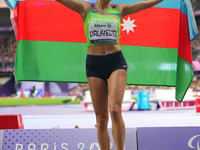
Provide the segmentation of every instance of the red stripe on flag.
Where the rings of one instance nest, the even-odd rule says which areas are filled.
[[[148,9],[147,9],[131,15],[124,18],[126,21],[130,16],[130,20],[135,20],[134,23],[137,26],[133,28],[134,32],[130,31],[128,35],[126,31],[122,31],[121,34],[120,40],[120,44],[125,45],[131,45],[142,46],[155,47],[176,48],[178,48],[179,23],[179,20],[180,10],[176,9],[158,8],[153,7]],[[123,27],[120,28],[123,29]],[[122,23],[123,25],[123,20]]]
[[[20,24],[21,30],[19,34],[19,38],[25,40],[48,41],[76,42],[86,43],[86,37],[85,39],[84,29],[81,17],[79,14],[71,10],[65,6],[57,2],[44,1],[38,2],[33,2],[20,2]],[[147,46],[150,47],[178,48],[179,21],[180,10],[176,9],[160,8],[153,7],[131,15],[130,16],[130,20],[136,19],[134,23],[138,27],[134,27],[134,32],[130,31],[127,36],[127,31],[121,31],[120,44],[125,45]],[[128,16],[123,19],[127,20]],[[123,26],[120,28],[123,29]]]
[[[191,45],[189,31],[188,21],[188,17],[185,14],[181,13],[180,16],[180,28],[179,37],[179,41],[178,56],[192,64],[192,60]]]
[[[21,20],[20,24],[21,28],[20,35],[20,39],[26,40],[47,41],[56,41],[75,42],[79,42],[86,43],[86,41],[84,33],[84,29],[81,17],[79,14],[63,5],[57,2],[53,2],[47,1],[35,2],[32,1],[28,2],[20,2],[20,11],[21,9],[20,16]]]

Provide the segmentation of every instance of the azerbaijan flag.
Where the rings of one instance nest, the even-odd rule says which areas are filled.
[[[127,16],[122,20],[120,38],[120,43],[122,50],[127,62],[130,66],[128,70],[128,79],[127,84],[138,85],[155,85],[176,87],[176,99],[181,102],[192,80],[193,76],[192,58],[190,40],[195,38],[198,33],[191,9],[190,0],[165,0],[154,7],[146,9],[137,13]],[[15,64],[15,76],[17,82],[26,81],[44,81],[67,82],[87,82],[85,66],[87,51],[87,47],[83,24],[82,20],[79,14],[71,10],[65,6],[55,1],[26,0],[19,2],[11,12],[11,19],[15,32],[18,43]],[[112,0],[111,4],[134,3],[140,0]],[[90,2],[95,4],[96,0],[90,0]]]

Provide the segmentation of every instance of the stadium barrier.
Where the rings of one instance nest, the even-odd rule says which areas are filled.
[[[131,90],[125,90],[123,100],[122,107],[122,111],[129,111],[132,107],[135,101],[136,100],[132,99]],[[91,97],[90,92],[91,91],[86,91],[85,94],[85,98],[81,103],[82,108],[86,111],[88,112],[90,111],[94,111],[94,110]]]
[[[200,98],[197,98],[196,101],[196,112],[199,113],[200,113]]]
[[[186,109],[195,109],[196,105],[196,98],[194,96],[193,90],[190,88],[189,88],[186,94],[182,103],[177,102],[175,98],[175,89],[156,89],[154,92],[154,99],[158,101],[159,102],[159,106],[160,106],[159,110],[169,110]]]
[[[22,119],[22,115],[20,114],[11,114],[7,115],[0,115],[0,129],[24,129],[24,127]]]

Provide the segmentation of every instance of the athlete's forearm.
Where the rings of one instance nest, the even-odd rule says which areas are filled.
[[[153,6],[163,1],[164,0],[144,0],[148,2]]]
[[[76,0],[55,0],[57,1],[71,9],[79,13],[81,12],[82,6],[81,8],[82,4],[82,1]]]
[[[127,15],[135,13],[140,11],[151,7],[163,1],[164,0],[143,0],[145,1],[140,1],[135,3],[129,4],[120,4],[117,6],[120,11],[121,9],[121,14],[122,18]]]

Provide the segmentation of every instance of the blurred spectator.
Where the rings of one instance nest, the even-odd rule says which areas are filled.
[[[200,89],[200,75],[199,74],[195,74],[192,82],[190,86],[190,88],[191,88],[195,91],[199,91]]]
[[[36,89],[34,85],[30,90],[30,95],[31,97],[35,97],[36,95]]]
[[[198,35],[195,40],[192,40],[191,43],[192,49],[194,49],[198,47],[200,47],[200,36]],[[199,33],[200,33],[200,17],[196,18],[197,25]]]
[[[0,77],[8,77],[12,75],[12,72],[14,72],[14,63],[16,52],[17,47],[17,43],[14,37],[10,36],[12,37],[6,38],[8,37],[4,38],[0,38]]]
[[[8,60],[10,59],[14,59],[15,57],[17,46],[17,44],[15,38],[11,37],[12,38],[1,38],[0,41],[0,59]]]
[[[73,101],[78,100],[83,100],[83,96],[85,93],[85,91],[89,90],[89,88],[88,84],[82,83],[81,83],[72,91],[76,94],[75,95],[72,99]]]

